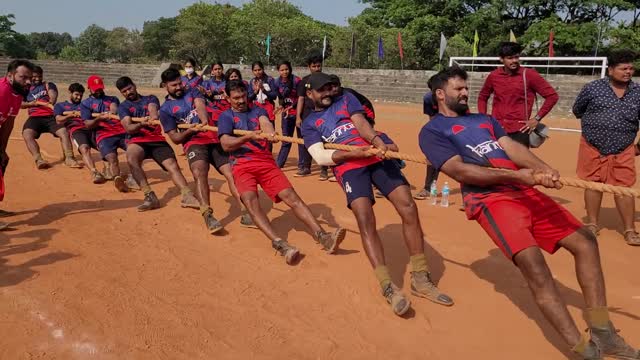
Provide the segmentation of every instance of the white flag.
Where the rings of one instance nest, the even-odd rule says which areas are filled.
[[[441,33],[440,45],[439,56],[439,60],[442,60],[447,44],[447,40],[442,32]]]
[[[326,35],[324,36],[323,45],[322,56],[323,60],[324,60],[326,52],[327,44],[327,37]]]

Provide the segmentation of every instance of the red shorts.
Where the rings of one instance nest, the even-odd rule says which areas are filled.
[[[277,196],[280,192],[286,189],[292,188],[291,184],[280,168],[278,168],[274,160],[271,161],[253,161],[243,164],[232,166],[232,173],[236,187],[240,195],[247,192],[257,192],[257,187],[259,184],[266,194],[276,203],[282,200]]]
[[[559,249],[558,242],[580,229],[584,225],[565,209],[549,197],[536,189],[531,188],[522,191],[506,192],[478,195],[479,200],[473,200],[474,194],[467,195],[465,201],[467,209],[474,208],[473,214],[469,213],[471,219],[476,220],[508,258],[512,259],[519,252],[529,247],[536,246],[552,254]]]

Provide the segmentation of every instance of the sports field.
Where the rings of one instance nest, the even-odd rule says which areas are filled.
[[[323,224],[345,226],[349,232],[336,256],[326,255],[284,204],[272,205],[265,195],[262,202],[277,230],[306,255],[297,266],[289,266],[273,252],[266,237],[258,230],[243,229],[239,224],[240,210],[231,198],[223,178],[211,168],[212,204],[216,217],[224,223],[226,232],[219,236],[208,235],[198,211],[179,208],[180,194],[166,175],[151,161],[145,167],[163,208],[139,214],[135,207],[143,200],[140,192],[119,194],[111,184],[92,185],[88,170],[69,169],[56,160],[61,154],[59,142],[46,133],[39,142],[56,166],[46,171],[37,171],[20,135],[26,115],[20,114],[7,150],[11,159],[6,178],[7,195],[1,207],[20,214],[4,220],[11,222],[11,230],[0,232],[0,337],[0,359],[447,359],[567,359],[568,347],[542,316],[518,270],[495,247],[483,230],[458,210],[460,199],[458,185],[451,181],[453,205],[448,208],[434,207],[426,201],[418,202],[432,274],[442,290],[452,296],[457,303],[449,309],[412,296],[413,309],[404,319],[394,315],[379,292],[379,287],[362,249],[355,219],[345,204],[344,194],[337,183],[319,182],[316,177],[294,178],[297,150],[293,149],[286,172],[294,186]],[[600,245],[612,320],[634,346],[640,346],[640,278],[636,278],[640,254],[625,243],[611,195],[606,195],[602,208]],[[404,153],[418,154],[417,134],[424,122],[421,105],[376,103],[377,128],[388,133]],[[408,255],[402,239],[400,219],[389,202],[381,198],[374,209],[394,282],[408,288]],[[579,134],[552,132],[550,140],[536,153],[566,176],[574,176]],[[580,311],[584,306],[569,253],[561,252],[547,259],[572,315],[586,328]],[[543,190],[581,219],[584,213],[581,189]],[[419,188],[424,182],[424,166],[410,163],[404,171],[411,183]],[[578,128],[577,120],[547,120],[553,126]],[[140,93],[163,95],[160,89],[140,89]],[[180,156],[180,165],[186,170],[186,160]],[[111,87],[106,94],[118,94]]]

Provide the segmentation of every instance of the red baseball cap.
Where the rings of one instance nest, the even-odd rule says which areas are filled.
[[[100,89],[104,89],[104,84],[103,80],[100,76],[94,75],[92,75],[88,77],[87,81],[87,85],[91,92],[94,92]]]

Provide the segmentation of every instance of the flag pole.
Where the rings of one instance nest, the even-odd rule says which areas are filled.
[[[355,35],[354,31],[353,33],[352,31],[352,37],[350,53],[349,68],[350,70],[352,66],[352,61],[354,49]]]

